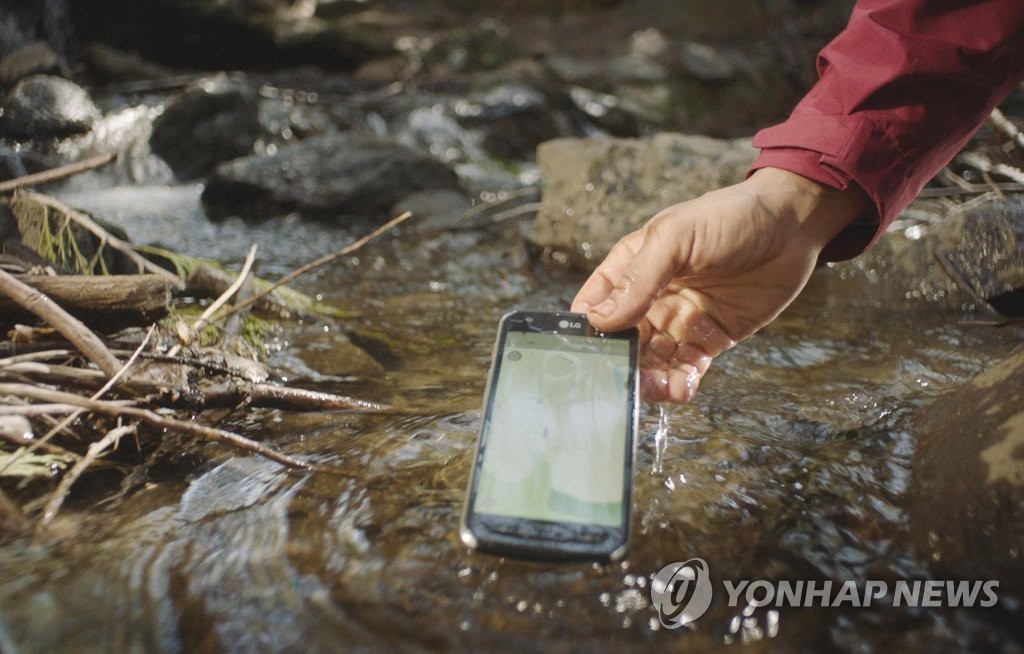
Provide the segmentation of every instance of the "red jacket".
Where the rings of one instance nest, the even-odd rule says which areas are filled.
[[[1024,76],[1024,0],[859,0],[845,30],[819,53],[817,64],[819,80],[784,123],[761,130],[754,136],[754,145],[762,150],[752,169],[769,166],[786,169],[840,189],[856,183],[872,198],[878,213],[855,221],[825,249],[823,260],[839,260],[855,256],[865,249],[916,196],[923,186],[953,158],[999,102]]]

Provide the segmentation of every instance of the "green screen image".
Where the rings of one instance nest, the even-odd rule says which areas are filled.
[[[508,332],[494,395],[474,509],[479,513],[553,521],[617,526],[621,523],[630,400],[629,344],[626,340],[568,335]]]

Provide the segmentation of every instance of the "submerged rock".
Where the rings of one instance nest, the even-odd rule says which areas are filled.
[[[209,174],[219,163],[250,154],[261,130],[258,115],[258,97],[255,89],[244,81],[221,74],[195,82],[178,95],[154,122],[150,143],[153,151],[168,163],[179,180],[190,180]]]
[[[1000,592],[1024,590],[1024,406],[1019,399],[1024,396],[1024,351],[1019,350],[1006,360],[918,412],[914,423],[920,436],[914,464],[909,509],[911,532],[916,547],[935,567],[964,579],[999,580]]]
[[[428,155],[389,140],[358,134],[327,134],[282,147],[272,155],[247,157],[221,164],[209,179],[202,196],[208,214],[216,218],[233,215],[245,218],[258,218],[296,212],[312,217],[336,219],[361,219],[376,222],[387,217],[389,209],[398,201],[416,191],[429,189],[458,187],[458,179],[453,171]]]
[[[845,266],[863,271],[873,278],[885,280],[890,286],[904,289],[906,299],[927,301],[958,309],[983,309],[987,304],[1004,316],[1024,316],[1024,196],[1007,196],[979,204],[970,203],[931,213],[925,206],[913,207],[868,251]]]
[[[100,111],[84,89],[63,78],[46,75],[34,75],[20,81],[8,94],[3,102],[0,129],[4,134],[17,138],[28,138],[64,136],[88,131],[101,116]]]
[[[605,255],[619,238],[643,225],[653,215],[669,205],[694,198],[716,188],[742,180],[756,154],[748,139],[722,140],[699,136],[666,133],[643,139],[607,139],[603,140],[561,139],[547,142],[538,147],[538,163],[545,182],[541,208],[531,230],[530,239],[559,261],[577,267],[590,267]]]

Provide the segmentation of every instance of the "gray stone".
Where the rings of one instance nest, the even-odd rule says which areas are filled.
[[[89,43],[82,50],[81,56],[93,74],[100,76],[103,80],[130,81],[146,81],[157,80],[175,75],[174,69],[147,61],[135,53],[122,50],[103,43]]]
[[[951,210],[919,201],[906,212],[874,246],[847,266],[865,272],[872,278],[885,280],[890,287],[904,287],[907,300],[922,300],[956,309],[983,308],[987,303],[1006,316],[1024,316],[1024,196],[1009,196],[1003,199],[993,199],[981,204],[969,203],[956,206]]]
[[[233,215],[245,218],[259,218],[293,212],[324,219],[354,219],[378,223],[387,217],[389,209],[401,199],[416,191],[429,189],[458,188],[458,179],[452,170],[429,156],[392,141],[359,134],[329,134],[281,147],[274,155],[248,157],[221,164],[207,182],[202,198],[208,214],[215,218]]]
[[[570,90],[570,98],[577,109],[584,113],[589,121],[599,128],[614,136],[627,137],[634,137],[639,134],[640,126],[636,116],[622,109],[618,98],[611,94],[600,92],[580,86],[573,86]]]
[[[538,161],[544,182],[542,206],[532,227],[530,239],[558,260],[578,268],[590,268],[605,255],[619,238],[643,225],[653,215],[669,205],[697,197],[711,190],[742,180],[756,153],[748,139],[724,140],[678,134],[665,133],[642,139],[560,139],[543,143],[538,149]]]
[[[921,556],[944,575],[966,579],[1000,581],[999,593],[1024,590],[1024,404],[1024,351],[1018,351],[1004,361],[914,415],[914,429],[919,435],[909,495],[909,519],[913,541]]]
[[[463,100],[453,102],[453,112],[461,124],[478,129],[481,134],[483,147],[491,154],[501,159],[514,160],[526,160],[532,158],[538,144],[549,139],[566,135],[558,126],[556,108],[551,106],[545,95],[535,88],[521,83],[503,83],[480,91]]]
[[[409,225],[417,231],[434,232],[459,228],[464,224],[463,216],[472,206],[465,194],[449,189],[434,189],[416,192],[404,198],[392,208],[391,213],[396,215],[409,211],[412,215]]]
[[[723,81],[733,78],[737,72],[735,65],[719,51],[705,44],[686,41],[680,47],[680,60],[686,70],[699,79],[706,81]]]
[[[57,70],[60,62],[57,53],[44,41],[36,41],[13,50],[0,60],[0,85],[8,86],[27,76],[53,72]]]
[[[255,89],[244,81],[222,74],[194,82],[174,99],[154,122],[150,144],[153,151],[166,161],[179,179],[190,180],[206,175],[220,163],[250,154],[261,131],[258,115],[258,98]]]
[[[88,131],[101,116],[100,111],[84,89],[65,79],[46,75],[34,75],[20,81],[7,95],[2,106],[3,113],[0,117],[0,132],[16,138],[30,138],[64,136]]]

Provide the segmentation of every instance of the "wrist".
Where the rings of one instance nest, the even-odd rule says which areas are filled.
[[[783,169],[767,167],[757,170],[746,180],[752,187],[756,195],[769,211],[787,222],[820,251],[852,222],[872,209],[873,203],[855,183],[843,190]]]

